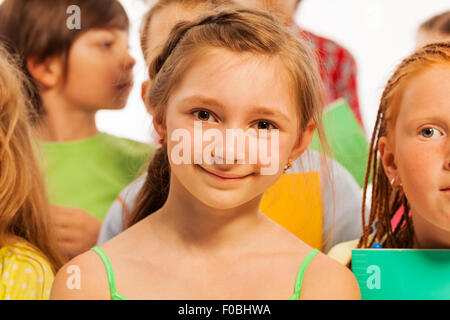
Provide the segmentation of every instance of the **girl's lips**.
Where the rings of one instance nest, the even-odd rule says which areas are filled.
[[[132,87],[133,85],[133,81],[130,81],[117,85],[117,88],[120,90],[124,89],[128,89]]]
[[[253,174],[254,173],[243,176],[228,175],[220,174],[210,171],[206,169],[199,165],[196,165],[203,171],[217,179],[221,180],[230,181],[236,181],[241,180],[250,176],[253,175]]]

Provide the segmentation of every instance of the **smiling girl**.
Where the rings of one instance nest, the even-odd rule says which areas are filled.
[[[361,215],[362,191],[350,173],[335,161],[311,150],[306,150],[301,157],[293,161],[291,169],[287,170],[273,186],[266,191],[260,205],[260,210],[269,217],[294,234],[312,247],[325,252],[338,243],[356,238],[361,236]],[[147,64],[162,50],[172,28],[180,21],[190,21],[211,10],[232,5],[230,0],[159,0],[145,15],[141,24],[141,48]],[[134,210],[137,196],[145,182],[145,174],[122,191],[110,208],[103,222],[97,244],[102,244],[123,231],[126,227],[127,216]],[[150,81],[145,81],[142,86],[143,99],[145,102],[145,93]],[[149,113],[153,113],[153,109],[149,108]]]
[[[162,139],[162,145],[149,166],[147,179],[130,222],[135,224],[107,243],[72,260],[58,274],[52,292],[53,299],[325,299],[348,299],[360,297],[357,283],[350,271],[307,245],[258,211],[263,192],[276,182],[290,162],[299,157],[309,144],[316,127],[320,127],[320,78],[311,53],[269,14],[244,9],[223,11],[192,22],[179,23],[173,30],[161,53],[150,66],[151,85],[146,100],[155,110],[154,125]],[[183,129],[193,134],[195,121],[201,121],[206,128],[214,128],[223,133],[228,129],[255,129],[266,132],[268,142],[279,132],[278,171],[272,175],[261,175],[262,164],[239,163],[239,157],[234,158],[233,164],[194,164],[195,150],[191,150],[192,164],[175,164],[171,155],[176,143],[170,138],[175,130]],[[76,264],[82,273],[80,290],[67,290],[67,269]],[[211,157],[223,157],[223,153],[211,152]]]
[[[118,110],[124,107],[133,84],[132,69],[136,61],[128,54],[128,36],[129,20],[122,6],[115,0],[63,0],[59,1],[41,0],[4,0],[0,8],[0,37],[10,51],[20,57],[22,69],[32,84],[28,97],[37,116],[33,118],[35,131],[45,152],[45,172],[52,208],[53,221],[60,245],[66,255],[70,257],[89,249],[96,242],[103,217],[116,196],[135,176],[148,154],[153,152],[150,146],[98,132],[95,121],[96,113],[102,109]],[[69,28],[66,22],[80,18],[81,29]],[[79,11],[67,11],[77,7]]]

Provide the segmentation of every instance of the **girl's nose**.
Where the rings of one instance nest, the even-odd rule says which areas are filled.
[[[450,171],[450,144],[449,142],[447,148],[446,157],[444,163],[444,169]]]
[[[445,161],[444,165],[444,169],[450,171],[450,155]]]
[[[241,139],[234,137],[226,137],[226,134],[223,134],[223,140],[219,142],[215,140],[215,148],[212,149],[211,154],[212,161],[218,164],[241,164],[245,163],[246,155],[246,146],[245,139],[242,141],[238,141]],[[216,154],[216,148],[218,152]]]

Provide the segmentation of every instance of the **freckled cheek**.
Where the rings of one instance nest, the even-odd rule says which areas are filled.
[[[399,150],[397,154],[401,155],[396,157],[396,162],[403,187],[408,197],[409,198],[415,200],[426,198],[436,187],[436,164],[435,151],[431,148],[426,148],[415,145],[410,145],[404,144]]]

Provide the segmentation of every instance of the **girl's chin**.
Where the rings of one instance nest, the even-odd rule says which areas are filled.
[[[203,189],[203,191],[198,193],[194,191],[193,196],[204,205],[210,208],[218,211],[222,210],[226,211],[238,208],[254,200],[250,199],[257,197],[253,195],[246,194],[241,190],[228,191],[218,190],[207,190]]]
[[[217,197],[203,197],[198,199],[205,205],[213,209],[218,210],[229,210],[237,208],[241,206],[247,202],[245,201],[240,201],[235,197],[231,199],[223,198],[221,199]]]
[[[116,103],[104,104],[101,108],[101,110],[113,110],[111,111],[117,110],[121,110],[126,107],[126,102],[119,102],[121,103]]]

